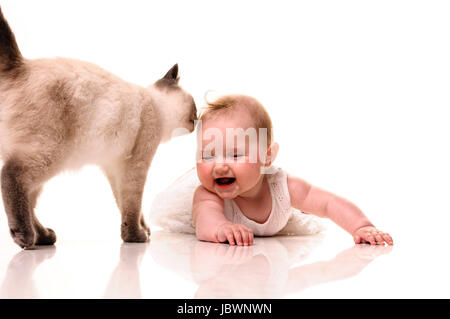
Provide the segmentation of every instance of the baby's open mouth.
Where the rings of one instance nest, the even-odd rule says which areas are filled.
[[[222,186],[227,185],[231,185],[236,179],[232,177],[223,177],[221,178],[216,178],[215,181],[217,184]]]

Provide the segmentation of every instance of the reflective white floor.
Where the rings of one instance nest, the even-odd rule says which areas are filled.
[[[413,245],[401,240],[393,247],[383,246],[353,245],[351,239],[347,234],[332,226],[325,233],[314,236],[257,238],[253,247],[233,247],[223,244],[216,244],[197,241],[193,235],[170,233],[154,230],[149,244],[127,244],[120,241],[62,241],[51,247],[41,247],[35,250],[22,250],[7,239],[8,234],[1,232],[2,252],[0,258],[0,298],[449,298],[450,294],[447,288],[450,284],[448,251],[442,243],[427,243],[420,241]]]

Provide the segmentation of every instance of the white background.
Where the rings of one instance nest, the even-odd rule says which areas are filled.
[[[128,81],[146,86],[158,79],[175,63],[179,63],[182,86],[194,96],[198,107],[204,106],[203,95],[210,89],[225,93],[244,93],[258,98],[271,114],[280,151],[276,164],[318,186],[343,196],[357,204],[380,229],[390,232],[396,244],[413,247],[419,243],[429,245],[426,257],[429,262],[438,257],[448,262],[450,257],[433,245],[446,242],[450,217],[449,193],[450,187],[449,115],[450,99],[450,4],[446,1],[96,1],[15,1],[2,1],[2,10],[15,34],[22,53],[26,58],[61,56],[93,62]],[[59,240],[119,240],[120,216],[106,179],[96,167],[86,167],[80,171],[59,175],[47,184],[38,204],[37,214],[44,225],[55,229]],[[153,196],[195,164],[195,139],[193,134],[178,138],[160,146],[149,173],[143,208],[147,219]],[[6,214],[0,214],[1,246],[10,245],[12,241],[7,233]]]

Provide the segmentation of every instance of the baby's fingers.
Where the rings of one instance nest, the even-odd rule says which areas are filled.
[[[235,229],[233,232],[234,238],[236,242],[237,245],[242,246],[243,244],[242,234],[241,233],[239,229]]]
[[[245,229],[243,229],[242,231],[241,229],[242,243],[244,246],[248,246],[249,244],[249,235],[247,230]]]
[[[374,235],[375,239],[377,244],[382,245],[384,245],[384,240],[381,234],[378,233]]]
[[[234,236],[232,231],[230,231],[232,230],[228,231],[225,233],[228,243],[233,246],[235,245]]]
[[[251,246],[252,244],[253,246],[253,232],[250,230],[246,230],[247,241],[247,245]]]
[[[253,235],[250,230],[246,229],[247,228],[243,228],[241,229],[236,231],[235,238],[237,241],[237,245],[242,245],[246,246],[254,244],[253,243]]]
[[[361,242],[361,237],[357,235],[355,235],[353,236],[355,244],[360,244]]]
[[[393,245],[393,240],[391,236],[387,233],[382,233],[383,238],[386,242],[389,245]]]
[[[357,235],[354,236],[355,242],[357,244],[361,244],[368,243],[372,245],[376,245],[377,243],[377,242],[374,235],[370,233],[366,233],[359,236]]]
[[[359,235],[355,235],[353,236],[355,244],[359,244],[368,243],[372,245],[384,245],[385,241],[388,245],[393,245],[393,241],[390,235],[386,233],[380,233],[367,233],[360,236]]]
[[[376,245],[377,243],[374,235],[370,234],[369,234],[365,237],[367,238],[366,240],[372,245]]]

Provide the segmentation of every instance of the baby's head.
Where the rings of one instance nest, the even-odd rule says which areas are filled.
[[[243,95],[224,95],[213,102],[209,102],[199,118],[198,131],[197,173],[200,181],[205,188],[223,198],[234,198],[238,196],[252,196],[261,184],[265,170],[269,167],[275,158],[278,150],[278,144],[273,142],[272,123],[269,115],[261,103],[254,98]]]

